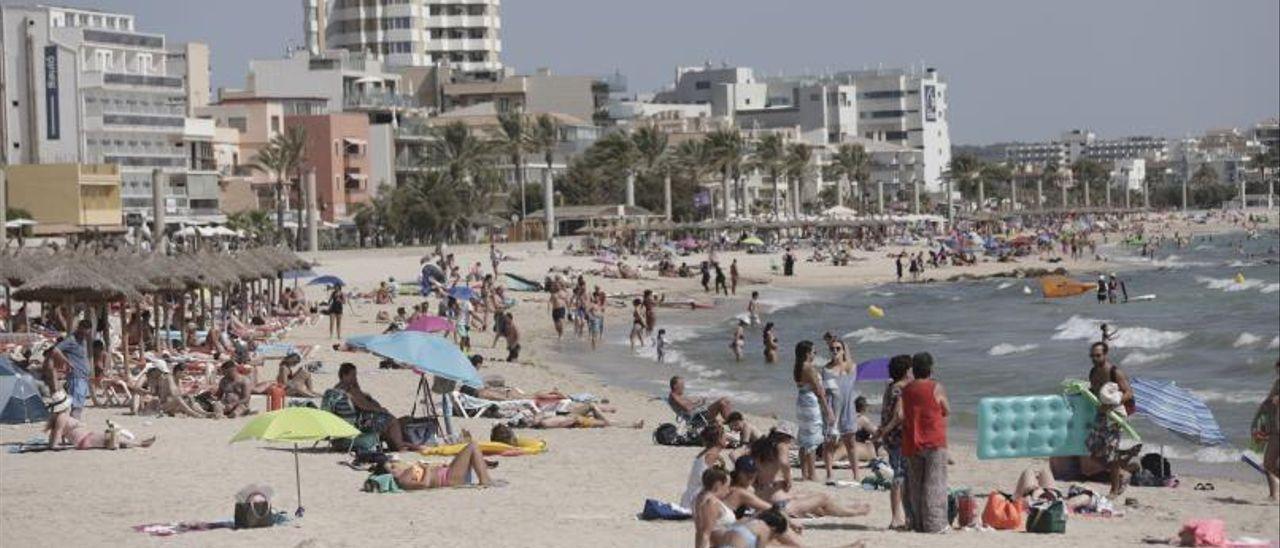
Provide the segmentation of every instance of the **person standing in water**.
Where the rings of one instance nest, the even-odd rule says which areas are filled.
[[[1108,287],[1106,276],[1100,274],[1097,281],[1096,295],[1098,303],[1103,303],[1107,301]]]
[[[651,338],[656,328],[657,320],[656,309],[660,301],[651,289],[647,289],[643,291],[642,302],[644,311],[646,334]]]
[[[719,264],[714,264],[715,276],[715,293],[718,295],[722,293],[727,296],[729,295],[729,290],[726,281],[726,276]]]
[[[735,328],[730,347],[737,362],[741,362],[743,348],[745,344],[745,332],[746,322],[739,320]]]
[[[778,350],[779,345],[774,330],[774,324],[770,322],[765,325],[762,335],[763,339],[765,362],[771,364],[777,362]]]
[[[759,298],[759,291],[753,291],[747,307],[748,320],[751,325],[759,325],[761,320],[759,313],[760,309]]]
[[[632,351],[634,351],[638,341],[640,346],[644,346],[644,334],[646,329],[643,308],[643,302],[640,298],[633,299],[633,321],[629,339]]]

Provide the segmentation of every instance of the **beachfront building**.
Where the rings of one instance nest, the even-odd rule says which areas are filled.
[[[510,76],[494,81],[479,81],[443,83],[441,93],[443,103],[440,110],[445,111],[464,108],[491,102],[498,113],[519,112],[530,114],[555,113],[567,115],[578,120],[590,122],[596,111],[596,102],[593,88],[596,78],[584,76],[566,76],[554,75],[547,69],[539,69],[535,74]]]
[[[1006,160],[1015,165],[1043,166],[1051,164],[1066,166],[1079,160],[1086,159],[1111,164],[1120,160],[1142,159],[1150,163],[1166,161],[1168,157],[1169,148],[1167,140],[1161,137],[1145,136],[1135,136],[1118,139],[1098,139],[1095,133],[1082,129],[1072,129],[1061,134],[1058,139],[1052,141],[1014,144],[1005,149]]]
[[[305,172],[314,172],[316,193],[315,199],[320,216],[326,223],[349,219],[349,207],[370,200],[370,192],[368,156],[369,124],[367,117],[356,113],[335,113],[315,115],[286,116],[284,121],[286,132],[291,127],[298,127],[305,131],[307,138],[301,169]]]
[[[46,164],[14,164],[6,167],[8,207],[22,209],[31,214],[37,224],[32,227],[36,236],[69,234],[87,231],[122,232],[121,168],[115,164],[50,163]]]
[[[245,89],[219,89],[219,100],[247,98],[267,98],[318,97],[326,99],[325,112],[361,111],[386,117],[399,110],[411,109],[417,106],[409,95],[402,92],[400,75],[388,69],[377,56],[340,50],[329,50],[317,53],[298,48],[281,59],[251,60]],[[305,114],[301,112],[287,112],[287,114]]]
[[[794,134],[796,140],[826,149],[821,156],[843,143],[884,143],[885,154],[899,161],[884,164],[900,171],[897,180],[917,180],[925,194],[942,191],[942,175],[950,161],[950,141],[947,117],[947,83],[936,70],[886,69],[842,72],[828,75],[760,78],[748,67],[713,67],[708,64],[700,67],[679,67],[673,87],[655,94],[651,101],[613,103],[608,110],[609,118],[620,124],[635,124],[663,114],[667,120],[710,118],[725,119],[743,131],[784,130]]]
[[[192,109],[208,97],[208,49],[201,44],[170,45],[164,35],[137,31],[133,15],[90,10],[44,6],[0,6],[0,102],[0,164],[112,164],[120,166],[122,210],[130,225],[152,216],[152,171],[158,169],[166,173],[165,206],[170,221],[219,221],[216,173],[204,159],[211,154],[212,129],[189,118]]]
[[[304,0],[304,26],[310,51],[317,53],[333,48],[376,57],[393,67],[447,67],[466,80],[498,80],[502,77],[500,0]]]

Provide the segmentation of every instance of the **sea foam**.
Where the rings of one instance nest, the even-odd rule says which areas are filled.
[[[1116,337],[1109,343],[1112,347],[1123,348],[1159,349],[1176,343],[1187,337],[1187,333],[1175,331],[1165,331],[1139,326],[1128,327],[1114,326],[1116,331]],[[1111,323],[1107,320],[1080,317],[1073,315],[1066,321],[1056,327],[1056,332],[1051,338],[1055,340],[1099,340],[1101,333],[1100,326],[1104,323]]]
[[[988,355],[993,356],[1002,356],[1012,354],[1029,352],[1039,347],[1039,344],[1033,344],[1017,345],[1005,343],[1001,343],[994,346],[988,350]]]
[[[1145,365],[1166,360],[1174,356],[1170,353],[1154,353],[1150,354],[1139,351],[1135,351],[1127,354],[1120,360],[1120,365],[1128,367]]]
[[[1233,347],[1240,348],[1249,347],[1255,345],[1261,341],[1261,337],[1252,334],[1247,332],[1242,332],[1233,344]]]
[[[885,329],[881,329],[874,327],[866,327],[844,334],[841,338],[848,339],[853,339],[857,344],[887,342],[899,339],[910,339],[930,341],[938,341],[943,339],[940,335],[922,335],[899,331]]]

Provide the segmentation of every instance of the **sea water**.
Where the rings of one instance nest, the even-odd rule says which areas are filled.
[[[1114,245],[1102,247],[1127,285],[1130,297],[1155,294],[1155,299],[1118,304],[1099,304],[1093,293],[1066,299],[1042,299],[1036,280],[999,278],[956,283],[892,284],[868,288],[809,291],[757,286],[766,310],[762,321],[774,323],[781,348],[778,364],[764,363],[760,326],[749,327],[743,360],[735,363],[728,344],[742,304],[723,302],[716,309],[703,311],[660,310],[659,321],[670,341],[664,364],[658,364],[652,346],[629,352],[625,326],[611,326],[604,346],[596,353],[579,352],[576,340],[561,343],[566,358],[609,382],[661,395],[671,374],[685,376],[693,393],[730,396],[744,410],[787,419],[794,418],[793,347],[798,340],[813,340],[819,349],[819,363],[826,359],[821,337],[827,331],[845,340],[856,360],[927,351],[935,356],[935,377],[946,385],[955,413],[951,420],[952,437],[973,441],[977,403],[981,397],[1059,393],[1064,378],[1087,379],[1089,343],[1099,339],[1102,322],[1116,330],[1110,358],[1132,376],[1172,380],[1205,400],[1230,441],[1226,446],[1205,449],[1171,435],[1141,418],[1134,420],[1150,449],[1164,444],[1167,455],[1206,462],[1235,462],[1248,444],[1250,420],[1275,378],[1274,365],[1280,350],[1280,267],[1274,250],[1280,245],[1273,231],[1250,241],[1242,232],[1198,238],[1183,249],[1165,249],[1155,261],[1136,256],[1134,250]],[[859,386],[872,405],[879,403],[883,382]],[[926,276],[945,278],[964,270],[953,268],[926,272]],[[885,317],[871,320],[866,311],[870,304],[884,309]],[[1096,279],[1097,272],[1071,272],[1078,279]]]

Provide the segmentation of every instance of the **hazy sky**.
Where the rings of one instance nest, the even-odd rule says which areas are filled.
[[[1045,139],[1071,127],[1089,127],[1105,137],[1144,133],[1175,136],[1223,126],[1243,126],[1280,112],[1280,3],[1275,0],[956,0],[875,2],[844,0],[505,0],[502,5],[504,61],[523,72],[546,66],[561,74],[605,74],[619,68],[630,80],[632,91],[646,92],[670,83],[675,65],[725,62],[751,67],[768,74],[925,64],[937,68],[950,82],[950,118],[953,141],[962,144]],[[241,87],[249,59],[280,56],[288,42],[301,43],[301,0],[64,0],[65,4],[136,13],[140,30],[166,33],[172,40],[201,40],[212,45],[215,86]]]

